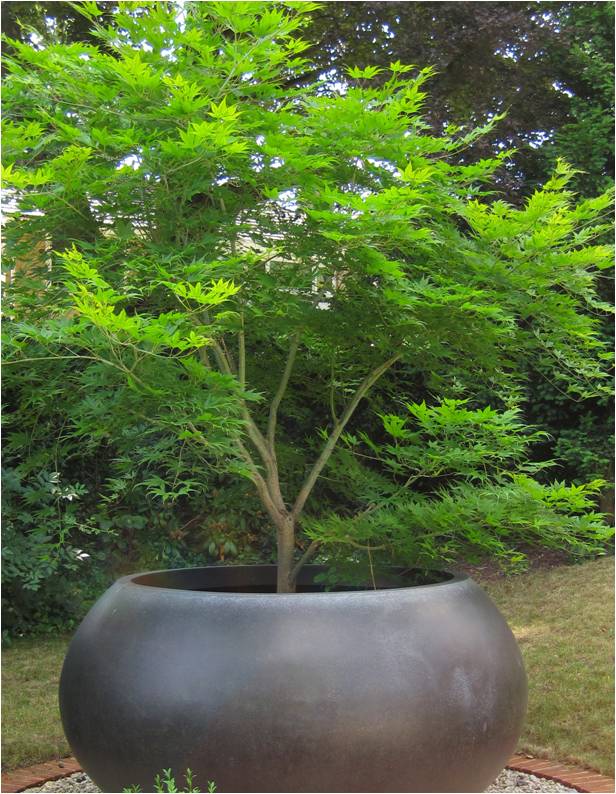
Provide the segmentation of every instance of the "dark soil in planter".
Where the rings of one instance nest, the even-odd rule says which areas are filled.
[[[378,576],[375,580],[356,585],[332,585],[315,582],[300,575],[296,593],[359,592],[369,590],[386,590],[399,588],[431,585],[453,580],[454,574],[446,571],[410,569],[396,569],[385,575]],[[184,580],[173,584],[173,589],[189,589],[198,592],[252,593],[271,594],[276,592],[275,582],[271,581],[260,583],[243,583],[239,585],[230,585],[227,581],[217,586],[211,583],[206,587],[200,585],[188,577]],[[135,579],[136,583],[154,587],[168,587],[164,574],[157,573],[156,575],[146,574]],[[217,566],[222,570],[233,572],[234,566]]]

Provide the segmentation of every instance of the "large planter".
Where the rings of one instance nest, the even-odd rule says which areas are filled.
[[[489,785],[514,751],[526,710],[526,679],[518,647],[503,617],[482,589],[467,576],[450,574],[438,584],[387,589],[322,592],[312,585],[316,565],[303,570],[298,594],[274,594],[275,570],[271,565],[178,570],[129,576],[117,581],[92,608],[71,643],[62,673],[60,700],[65,733],[78,760],[104,792],[117,792],[134,783],[151,792],[154,774],[170,766],[178,779],[190,767],[203,791],[209,779],[223,792],[479,792]]]

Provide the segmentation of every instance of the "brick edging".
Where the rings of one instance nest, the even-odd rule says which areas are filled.
[[[67,757],[60,759],[2,773],[1,778],[1,792],[20,792],[28,788],[41,785],[47,782],[60,779],[81,771],[81,767],[74,757]]]
[[[513,756],[507,765],[510,769],[550,779],[581,792],[594,792],[598,794],[607,794],[615,791],[615,779],[601,775],[597,772],[579,767],[569,766],[548,760],[537,758],[531,758],[527,756],[518,754]]]
[[[524,755],[514,755],[506,766],[510,769],[550,779],[581,792],[592,792],[598,794],[610,794],[615,791],[615,780],[595,772],[579,767],[567,766],[544,759],[530,758]],[[75,757],[67,757],[62,759],[2,773],[1,792],[17,792],[71,775],[82,770]]]

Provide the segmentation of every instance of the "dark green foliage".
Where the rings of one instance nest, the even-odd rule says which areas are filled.
[[[87,434],[84,419],[102,408],[100,388],[83,406],[79,384],[80,372],[73,361],[49,360],[32,369],[6,368],[3,381],[4,423],[2,526],[3,550],[3,620],[4,636],[71,628],[83,616],[88,606],[118,575],[141,569],[182,567],[228,560],[254,561],[252,546],[264,520],[258,516],[258,502],[246,494],[249,484],[238,487],[213,477],[208,481],[201,475],[199,491],[188,496],[174,493],[172,483],[182,459],[182,443],[161,436],[151,437],[139,421],[124,425],[121,433],[110,442],[111,421],[103,432]],[[19,289],[9,294],[18,295],[32,320],[37,316],[36,296],[28,297],[27,276],[19,274]],[[271,546],[264,540],[261,554],[271,554]],[[33,352],[48,353],[43,347],[33,345]],[[173,505],[168,501],[169,493],[174,494]]]
[[[553,141],[547,148],[549,165],[558,157],[562,157],[579,169],[574,186],[584,195],[595,195],[612,184],[614,172],[614,2],[568,3],[559,15],[566,32],[561,47],[552,57],[559,57],[563,74],[561,85],[569,91],[568,116],[556,126]]]
[[[597,477],[613,482],[612,460],[614,445],[613,422],[613,406],[609,394],[599,399],[575,401],[548,381],[536,375],[532,387],[532,399],[526,411],[528,417],[533,421],[549,429],[549,438],[538,446],[537,456],[543,457],[550,453],[558,463],[559,477],[578,484]]]
[[[88,19],[78,12],[72,3],[52,0],[8,0],[1,5],[1,21],[2,31],[5,36],[27,42],[34,41],[42,45],[57,41],[68,43],[73,41],[90,42],[95,41]],[[114,4],[110,2],[98,2],[97,6],[107,16]]]
[[[35,632],[56,632],[74,627],[92,601],[109,583],[102,566],[100,553],[94,551],[90,535],[98,530],[84,523],[81,502],[86,490],[82,484],[64,484],[57,472],[45,472],[21,478],[18,469],[9,469],[2,472],[2,581],[3,637]],[[85,552],[77,543],[89,550]]]
[[[506,172],[500,175],[498,186],[508,200],[517,200],[546,179],[557,155],[584,171],[577,179],[575,187],[592,196],[604,189],[613,175],[614,9],[613,2],[376,2],[327,2],[315,13],[309,34],[318,44],[309,52],[324,72],[341,74],[346,66],[373,64],[386,68],[393,61],[435,66],[436,71],[425,113],[436,129],[448,124],[477,125],[495,113],[506,112],[506,117],[491,133],[475,143],[464,156],[472,159],[489,156],[503,146],[517,150]]]
[[[315,43],[308,52],[316,67],[300,79],[305,80],[323,73],[342,75],[344,67],[372,64],[387,68],[393,60],[434,66],[437,71],[426,107],[426,115],[436,128],[449,124],[479,124],[496,112],[506,111],[506,119],[490,134],[471,147],[479,157],[491,154],[497,144],[518,149],[512,166],[499,182],[509,199],[544,180],[558,155],[582,170],[575,184],[585,195],[596,195],[613,175],[613,120],[614,4],[610,2],[493,2],[376,2],[327,2],[314,12],[306,36]],[[2,3],[2,29],[7,36],[29,43],[33,30],[42,45],[56,41],[94,43],[89,20],[69,2],[20,2],[16,0]],[[97,2],[106,24],[114,25],[113,3]]]
[[[594,196],[612,184],[614,167],[614,2],[457,2],[385,3],[326,3],[314,15],[310,33],[319,43],[311,53],[321,68],[342,72],[347,65],[377,64],[383,67],[396,60],[436,66],[424,112],[434,125],[479,123],[495,112],[506,111],[506,117],[487,135],[474,142],[463,156],[467,161],[490,155],[504,145],[517,150],[498,179],[498,191],[513,202],[547,179],[558,158],[563,158],[578,169],[570,186],[583,195]],[[555,442],[542,444],[533,454],[563,458],[563,474],[579,482],[597,473],[612,480],[613,455],[609,440],[613,431],[613,408],[610,400],[575,402],[553,385],[549,366],[532,370],[527,406],[528,419],[547,428]],[[611,304],[614,283],[609,272],[600,278],[600,294]],[[603,326],[613,348],[612,320],[608,317]]]

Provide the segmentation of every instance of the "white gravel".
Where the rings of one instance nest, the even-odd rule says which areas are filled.
[[[32,792],[99,792],[101,791],[85,773],[79,772],[57,780],[48,782],[39,787],[34,787],[26,789],[25,791]]]
[[[491,792],[572,792],[576,790],[564,786],[554,781],[537,777],[533,775],[506,769],[500,774],[496,780],[486,791]],[[75,792],[92,793],[100,791],[85,773],[78,773],[56,781],[49,782],[40,787],[28,788],[27,792],[61,792],[70,793]]]
[[[555,781],[530,774],[514,771],[516,770],[504,769],[493,784],[486,789],[487,792],[571,792],[577,790],[565,786]]]

